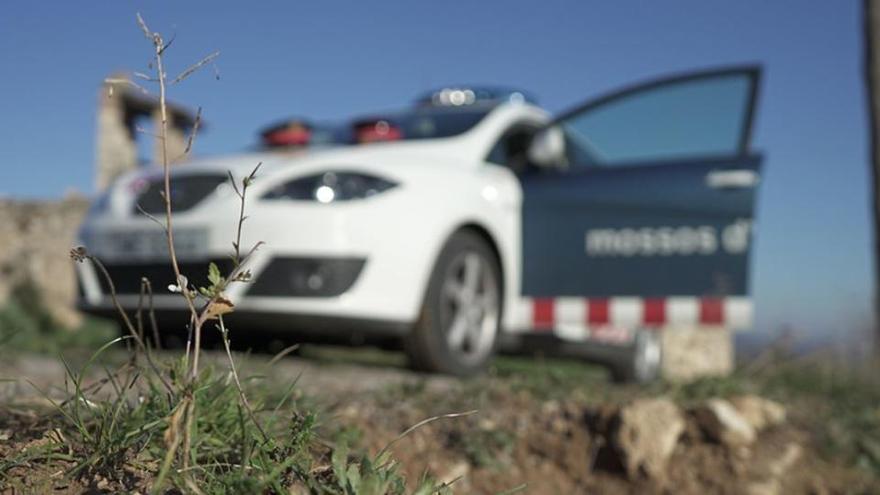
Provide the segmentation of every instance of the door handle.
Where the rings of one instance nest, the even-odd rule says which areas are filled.
[[[753,188],[759,183],[760,177],[757,172],[747,169],[736,169],[734,170],[718,170],[710,171],[706,176],[706,185],[711,188],[716,189],[732,189]]]

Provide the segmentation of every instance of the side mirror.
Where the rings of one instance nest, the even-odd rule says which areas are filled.
[[[541,167],[556,168],[561,168],[565,166],[565,139],[562,130],[556,126],[541,129],[533,138],[528,149],[528,156],[530,163]]]

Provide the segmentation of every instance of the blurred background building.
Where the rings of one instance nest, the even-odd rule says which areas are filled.
[[[126,74],[116,74],[106,79],[99,92],[97,110],[95,187],[97,191],[102,191],[117,177],[136,168],[141,164],[162,162],[162,142],[158,131],[161,127],[162,115],[156,98],[144,94]],[[196,122],[196,114],[179,105],[168,103],[166,146],[169,162],[174,163],[180,161],[185,155],[188,136]],[[152,153],[150,157],[139,156],[139,141],[152,142]]]
[[[76,244],[77,230],[89,206],[89,198],[75,191],[70,191],[59,200],[14,200],[0,198],[0,307],[16,291],[35,289],[41,295],[52,318],[59,324],[68,328],[77,327],[83,318],[75,308],[77,290],[73,267],[64,253]],[[151,166],[161,158],[162,142],[154,130],[161,127],[161,113],[156,99],[145,95],[134,86],[125,82],[128,76],[116,74],[100,87],[96,109],[95,189],[100,192],[119,176],[142,166]],[[184,157],[189,134],[197,120],[195,113],[178,104],[170,103],[168,115],[167,152],[171,163],[178,162]]]

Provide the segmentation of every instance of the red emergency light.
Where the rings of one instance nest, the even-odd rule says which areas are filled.
[[[311,126],[304,122],[300,121],[291,121],[272,127],[261,133],[263,143],[268,147],[296,147],[309,145],[312,135],[312,131]]]
[[[357,143],[365,143],[389,141],[394,141],[402,139],[403,135],[400,128],[387,120],[373,120],[360,122],[354,125],[355,133],[355,138]]]

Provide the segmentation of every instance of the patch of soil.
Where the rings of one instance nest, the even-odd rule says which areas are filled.
[[[397,439],[403,431],[425,419],[453,412],[477,410],[473,415],[429,422],[394,443],[392,452],[413,484],[426,472],[452,484],[455,492],[469,494],[498,493],[524,486],[518,493],[541,494],[704,494],[789,494],[880,493],[880,480],[863,470],[828,461],[819,455],[814,432],[795,421],[763,431],[751,447],[731,448],[709,440],[691,415],[686,415],[686,427],[668,462],[664,480],[642,476],[628,477],[609,445],[605,422],[617,399],[584,399],[542,400],[492,377],[463,383],[444,377],[426,377],[391,368],[303,364],[302,360],[289,360],[269,373],[274,381],[302,375],[299,385],[321,409],[322,434],[331,439],[345,432],[353,448],[374,454]],[[149,473],[132,473],[125,487],[104,479],[70,480],[63,474],[72,467],[68,461],[35,459],[0,472],[0,494],[39,493],[111,493],[140,490],[149,485]],[[13,407],[0,405],[0,462],[51,433],[61,419],[38,411],[36,405]],[[768,467],[784,456],[793,444],[799,451],[797,459],[780,474],[768,473]],[[39,383],[58,384],[55,371],[43,375]],[[7,388],[2,396],[23,399],[22,390]]]
[[[608,441],[599,433],[596,422],[610,405],[572,401],[535,403],[533,399],[495,390],[488,401],[474,403],[481,411],[465,418],[438,420],[415,431],[395,444],[392,450],[410,479],[417,479],[426,471],[445,481],[453,482],[457,493],[498,493],[525,485],[521,493],[540,494],[580,493],[603,494],[741,494],[745,493],[790,494],[880,493],[880,480],[853,468],[828,462],[818,455],[806,433],[792,424],[774,427],[762,433],[756,443],[749,447],[731,448],[712,441],[702,432],[693,417],[688,416],[686,429],[670,459],[664,479],[628,478],[618,461],[600,458]],[[447,397],[401,399],[393,409],[359,397],[357,403],[340,404],[336,411],[341,422],[356,426],[363,434],[361,446],[374,454],[408,427],[427,417],[449,411],[442,407],[451,400]],[[767,469],[792,445],[799,453],[797,460],[781,474],[768,473]],[[493,432],[509,441],[491,442]]]

